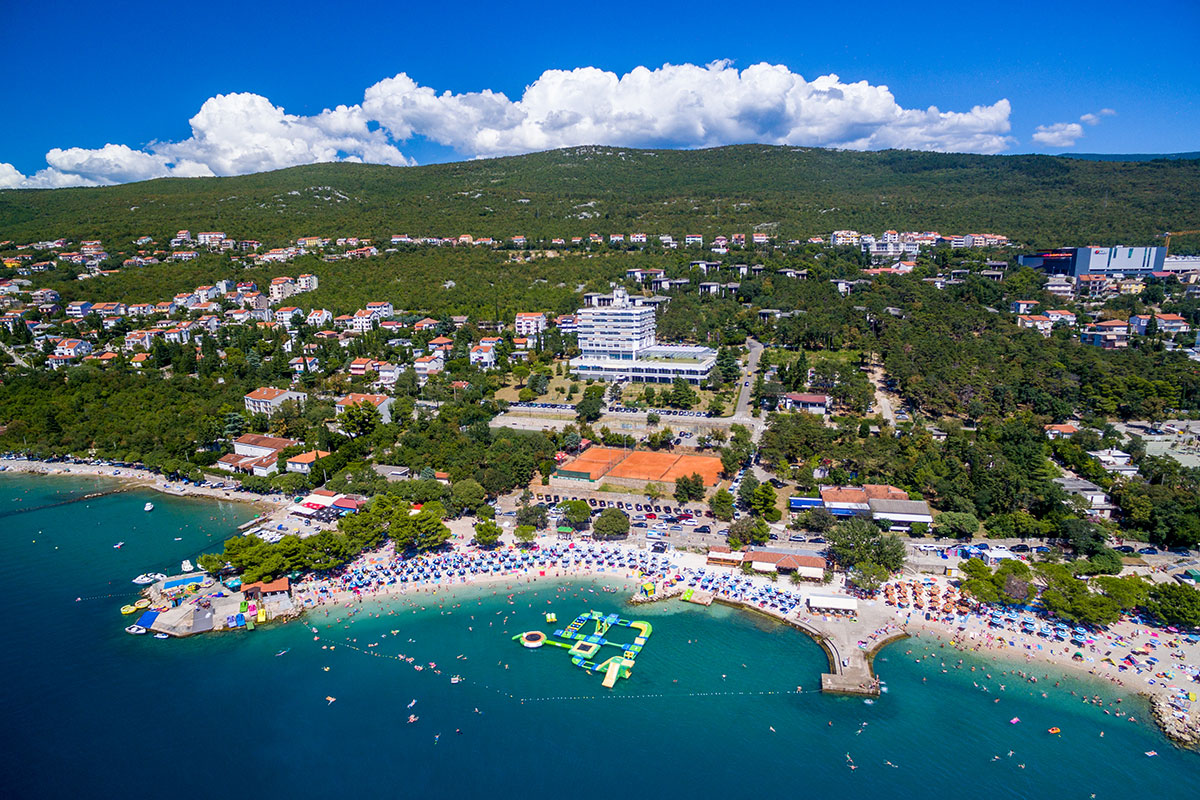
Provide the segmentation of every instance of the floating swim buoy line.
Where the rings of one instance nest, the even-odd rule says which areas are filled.
[[[467,683],[520,703],[609,700],[641,700],[663,698],[689,698],[708,697],[713,698],[759,696],[775,696],[809,694],[819,694],[822,690],[814,689],[797,691],[796,689],[694,692],[671,692],[630,694],[607,693],[591,695],[567,695],[522,697],[482,682],[463,677],[458,683]],[[412,667],[419,666],[415,660],[411,664],[406,657],[384,653],[369,647],[362,647],[350,640],[337,641],[316,635],[314,641],[324,642],[334,647],[345,648],[373,657],[387,659]],[[420,672],[434,672],[423,668]]]

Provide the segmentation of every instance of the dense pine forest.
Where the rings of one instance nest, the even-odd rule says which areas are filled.
[[[504,158],[416,167],[329,163],[237,177],[157,180],[109,187],[0,191],[0,238],[21,241],[49,238],[100,239],[113,249],[146,234],[160,239],[180,228],[227,231],[230,236],[275,244],[302,235],[387,237],[391,234],[562,237],[598,232],[697,233],[767,232],[779,239],[803,238],[845,228],[876,232],[889,228],[953,232],[999,232],[1031,247],[1104,243],[1151,244],[1162,231],[1194,228],[1200,201],[1200,160],[1098,161],[1034,155],[988,156],[900,151],[854,152],[807,148],[742,145],[695,151],[647,150],[607,147],[582,147]]]

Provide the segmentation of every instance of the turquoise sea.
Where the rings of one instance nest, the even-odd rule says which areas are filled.
[[[1186,797],[1194,793],[1200,757],[1173,749],[1154,729],[1140,701],[1125,698],[1136,724],[1079,701],[1069,690],[1117,699],[1108,685],[1025,683],[990,662],[955,670],[958,654],[913,639],[886,647],[875,664],[889,691],[873,704],[815,693],[825,660],[820,648],[798,632],[743,612],[673,603],[621,613],[653,622],[654,632],[631,678],[608,691],[556,649],[524,650],[509,639],[515,632],[547,628],[541,614],[553,609],[562,621],[585,609],[621,610],[623,595],[599,593],[593,580],[507,590],[463,589],[420,601],[324,610],[297,623],[232,634],[164,641],[124,634],[119,607],[136,595],[130,579],[143,571],[167,570],[220,540],[254,512],[247,507],[133,491],[66,505],[51,505],[113,485],[97,479],[0,475],[0,583],[7,605],[0,641],[5,681],[1,757],[4,797],[118,797],[214,791],[242,796],[507,798],[549,796],[683,797],[830,796],[839,790],[874,796],[986,798]],[[402,652],[425,670],[394,658]]]

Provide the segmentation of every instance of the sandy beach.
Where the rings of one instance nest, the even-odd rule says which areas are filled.
[[[1175,735],[1200,739],[1200,703],[1178,703],[1182,691],[1195,691],[1192,676],[1200,665],[1200,645],[1168,632],[1125,620],[1094,634],[1083,648],[1069,642],[1056,642],[1023,632],[990,627],[985,616],[970,613],[952,624],[915,610],[885,605],[882,595],[860,601],[859,615],[854,622],[860,649],[871,652],[903,634],[934,640],[948,647],[970,652],[1045,681],[1064,675],[1084,676],[1108,682],[1117,689],[1147,697],[1155,705],[1160,723]],[[296,594],[297,605],[309,611],[357,605],[364,601],[438,596],[466,587],[513,591],[538,581],[578,578],[617,580],[632,588],[644,579],[635,570],[580,566],[531,568],[497,574],[468,575],[425,586],[399,583],[362,592],[340,590],[319,593],[313,580],[300,585]],[[100,477],[177,496],[249,503],[261,508],[264,519],[287,507],[289,498],[171,482],[154,473],[131,467],[14,460],[2,462],[6,472],[60,476]],[[844,581],[836,578],[832,585],[772,583],[766,575],[739,576],[755,587],[776,586],[803,598],[810,594],[845,593]],[[741,602],[734,598],[718,597],[722,602],[759,612],[784,622],[819,626],[832,620],[813,615],[801,605],[787,614]],[[707,569],[709,573],[734,575],[734,570],[708,567],[704,555],[676,550],[669,558],[685,574]],[[1148,650],[1158,657],[1160,663],[1139,671],[1117,666],[1130,650]],[[387,549],[362,555],[357,563],[395,556]],[[455,550],[464,552],[468,534],[456,530]],[[619,544],[604,544],[605,549],[639,552],[638,548]],[[543,535],[536,543],[543,548],[553,545],[556,537]],[[951,585],[943,578],[923,577],[941,589]]]

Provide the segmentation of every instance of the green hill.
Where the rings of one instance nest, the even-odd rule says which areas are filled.
[[[238,177],[158,180],[103,188],[0,191],[0,239],[101,238],[113,251],[142,234],[165,238],[177,229],[216,230],[273,244],[302,235],[357,235],[384,239],[391,234],[562,237],[592,233],[722,233],[767,231],[779,238],[800,238],[845,228],[873,231],[900,229],[1003,233],[1020,242],[1041,246],[1093,243],[1150,243],[1163,230],[1200,227],[1200,160],[1097,161],[1033,155],[987,156],[900,151],[852,152],[805,148],[744,145],[696,151],[640,150],[609,147],[580,147],[506,158],[406,168],[342,163],[313,165]]]

